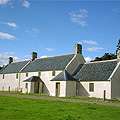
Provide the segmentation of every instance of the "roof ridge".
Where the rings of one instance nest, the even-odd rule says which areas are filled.
[[[69,55],[76,55],[73,53],[69,53],[71,54],[66,54],[53,56],[50,56],[42,58],[36,58],[35,60],[48,58],[56,57]]]
[[[28,61],[32,61],[30,60],[22,60],[20,61],[13,62],[10,64],[16,63]],[[9,64],[8,63],[8,65],[9,65]]]
[[[106,62],[117,61],[117,59],[113,59],[111,60],[104,60],[100,61],[88,62],[87,62],[83,64],[88,64],[97,63]]]

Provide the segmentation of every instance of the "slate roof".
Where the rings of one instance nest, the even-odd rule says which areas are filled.
[[[51,81],[65,81],[69,80],[72,81],[76,81],[76,79],[69,73],[65,70],[63,71],[53,78]]]
[[[89,63],[85,63],[75,76],[75,78],[80,80],[81,81],[92,81],[96,80],[100,81],[98,80],[104,80],[102,81],[107,80],[108,80],[110,76],[114,70],[117,65],[117,60],[110,60],[112,61],[97,62],[91,63],[93,62]]]
[[[23,81],[24,82],[42,82],[41,78],[38,76],[33,76]]]
[[[74,56],[76,54],[69,54],[65,55],[57,56],[52,57],[42,58],[37,59],[31,62],[22,72],[29,72],[38,71],[42,71],[57,70],[64,70],[67,65],[71,60]]]
[[[25,61],[15,62],[7,65],[5,68],[6,69],[3,69],[0,73],[1,74],[13,73],[17,73],[30,61],[28,60]]]

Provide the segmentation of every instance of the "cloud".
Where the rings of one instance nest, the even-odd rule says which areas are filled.
[[[0,5],[4,5],[9,4],[7,3],[11,0],[0,0]]]
[[[39,58],[44,58],[49,57],[44,55]]]
[[[38,35],[36,34],[38,34],[40,30],[36,28],[32,28],[31,30],[26,30],[25,32],[30,34],[34,37]]]
[[[1,22],[1,24],[5,24],[11,27],[17,28],[18,26],[14,23]]]
[[[16,37],[7,33],[0,32],[0,39],[7,39],[11,40],[16,38]]]
[[[0,53],[0,66],[7,65],[8,63],[8,58],[11,57],[9,56],[13,57],[14,62],[19,61],[21,59],[19,58],[15,56],[15,57],[11,56],[12,55],[13,53],[16,54],[13,52],[2,52],[4,53]]]
[[[44,48],[48,51],[53,51],[55,49],[51,48]]]
[[[105,48],[99,47],[93,47],[85,49],[86,51],[95,52],[103,49]]]
[[[88,11],[84,9],[79,9],[79,11],[75,12],[77,11],[73,11],[68,14],[71,16],[71,20],[81,26],[86,26],[87,24],[85,20],[83,19],[87,17],[88,17]]]
[[[85,57],[85,61],[88,62],[89,62],[93,59],[91,58],[88,56],[89,57]]]
[[[24,7],[29,8],[30,4],[28,1],[24,1],[23,4]]]
[[[47,50],[48,51],[53,51],[55,49],[51,48],[48,48],[41,45],[40,47],[43,49]]]
[[[29,8],[30,7],[30,3],[28,1],[24,0],[0,0],[0,4],[2,7],[6,5],[10,6],[10,8],[14,8],[13,3],[13,1],[18,2],[24,1],[22,3],[22,4],[25,8]]]
[[[88,44],[97,45],[99,44],[95,41],[91,40],[82,40],[83,41],[77,43],[81,44],[82,43]]]
[[[39,33],[39,29],[35,28],[32,28],[33,32],[37,33],[38,31]]]
[[[32,56],[30,55],[27,55],[23,56],[23,58],[30,58]]]
[[[18,26],[14,23],[3,23],[5,24],[12,27],[16,27]]]

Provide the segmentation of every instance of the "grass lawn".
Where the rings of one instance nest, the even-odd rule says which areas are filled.
[[[37,99],[21,98],[10,97],[4,96],[0,96],[0,120],[10,120],[14,119],[15,120],[25,120],[23,119],[30,120],[79,120],[77,119],[84,120],[120,120],[120,107],[108,106],[99,105],[95,104],[83,103],[77,103],[58,101],[41,100]]]

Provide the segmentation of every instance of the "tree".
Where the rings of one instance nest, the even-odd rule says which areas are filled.
[[[90,62],[96,61],[109,60],[113,59],[117,59],[117,51],[120,50],[120,39],[119,39],[117,47],[116,54],[109,53],[105,53],[102,57],[97,57],[93,60]]]
[[[115,54],[110,53],[106,53],[101,57],[97,57],[93,60],[90,62],[96,61],[109,60],[113,59],[117,59],[117,55]]]

